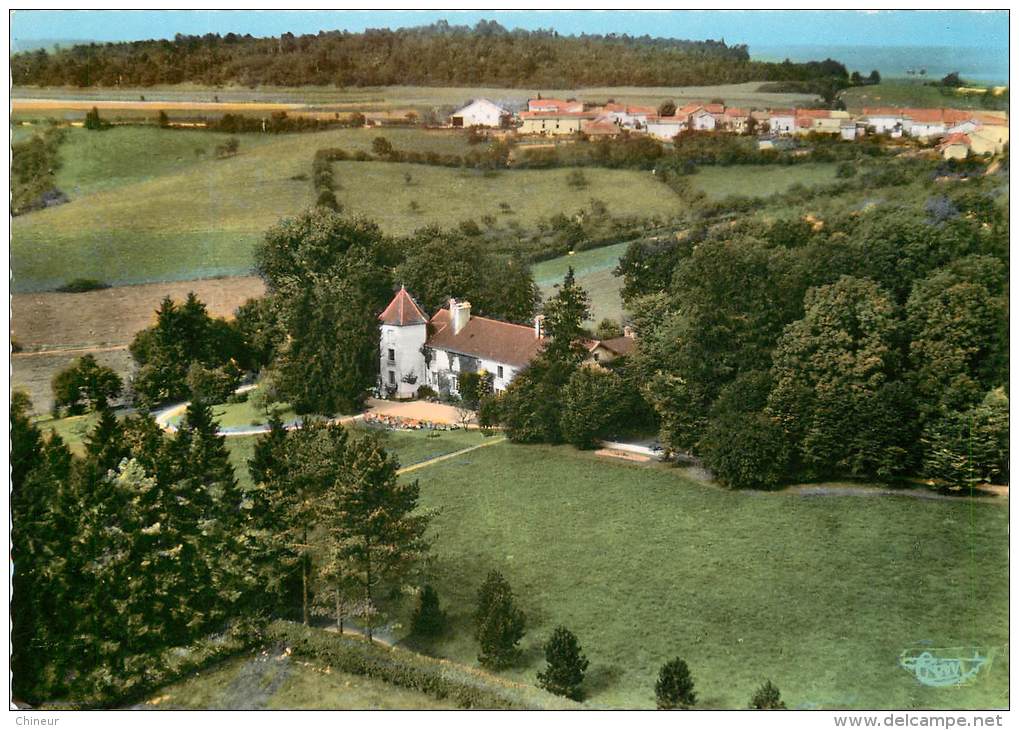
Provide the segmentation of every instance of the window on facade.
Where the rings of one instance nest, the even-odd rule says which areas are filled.
[[[391,385],[395,385],[396,381],[395,376],[395,372],[391,370],[388,372],[389,384]]]
[[[394,349],[388,349],[388,359],[391,363],[395,361],[395,353]]]
[[[503,366],[498,366],[497,371],[498,378],[502,379],[504,377],[504,373]]]

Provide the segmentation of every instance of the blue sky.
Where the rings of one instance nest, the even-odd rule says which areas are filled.
[[[237,32],[266,37],[288,31],[298,34],[337,29],[360,31],[367,27],[394,27],[422,25],[444,18],[455,24],[473,24],[480,19],[495,19],[507,27],[554,28],[564,34],[611,32],[695,39],[722,38],[731,43],[746,43],[751,47],[790,44],[819,44],[885,46],[939,46],[1008,48],[1008,11],[976,12],[954,11],[669,11],[628,12],[594,11],[467,11],[185,11],[63,11],[31,10],[14,12],[11,29],[13,47],[39,39],[62,39],[110,41],[173,37],[177,33],[193,34]]]

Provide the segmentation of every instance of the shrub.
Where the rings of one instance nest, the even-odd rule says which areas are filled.
[[[475,616],[476,627],[475,636],[480,646],[479,661],[483,666],[494,668],[506,667],[518,658],[519,652],[517,645],[524,634],[525,616],[515,605],[511,588],[503,576],[497,571],[491,571],[479,590],[477,598],[477,610]]]
[[[376,137],[372,143],[372,150],[374,154],[384,157],[391,155],[393,152],[393,147],[389,140],[384,137]]]
[[[750,709],[770,710],[779,709],[786,709],[786,705],[781,699],[780,690],[768,680],[756,690],[751,699],[749,705]]]
[[[431,585],[425,585],[419,596],[419,602],[412,618],[412,634],[417,636],[432,637],[439,635],[445,630],[447,619],[446,615],[440,608],[437,592]]]
[[[97,290],[102,290],[110,288],[110,284],[99,280],[86,278],[77,278],[57,288],[56,291],[62,293],[78,293]]]
[[[71,415],[82,413],[88,408],[92,409],[105,407],[109,401],[119,395],[123,386],[122,380],[112,369],[99,365],[92,355],[85,355],[72,363],[72,365],[56,374],[53,378],[51,384],[54,397],[54,408],[56,412],[65,407]]]
[[[421,399],[434,399],[438,397],[438,393],[431,387],[427,385],[423,385],[418,388],[417,393],[417,397]]]
[[[837,179],[847,179],[856,175],[856,167],[850,162],[842,162],[837,166],[835,174]]]
[[[658,709],[688,709],[697,703],[693,680],[686,662],[678,657],[662,665],[655,687],[656,701]]]
[[[575,189],[585,189],[588,185],[588,181],[586,176],[582,170],[572,170],[567,176],[566,180],[569,187]]]
[[[390,648],[290,622],[276,621],[268,629],[270,640],[285,643],[295,655],[319,660],[338,670],[419,691],[439,699],[450,699],[462,708],[511,709],[567,709],[577,705],[531,689],[507,686],[453,664],[396,648]]]
[[[491,394],[481,399],[478,410],[478,423],[481,428],[490,428],[494,426],[498,426],[501,422],[501,397],[497,394]]]
[[[581,650],[575,635],[563,626],[558,626],[544,646],[544,650],[547,666],[545,671],[538,674],[539,686],[550,692],[579,701],[583,695],[581,687],[589,662]]]
[[[336,198],[335,193],[330,190],[322,189],[319,193],[316,202],[316,206],[324,207],[340,213],[341,207]]]

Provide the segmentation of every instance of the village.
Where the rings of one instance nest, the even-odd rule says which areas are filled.
[[[1009,139],[1007,113],[944,108],[864,108],[858,115],[842,110],[802,108],[751,109],[726,106],[725,102],[689,103],[679,107],[669,100],[657,107],[543,98],[528,99],[526,109],[517,111],[488,99],[475,99],[449,116],[449,127],[511,130],[521,137],[611,139],[626,134],[642,134],[667,143],[685,132],[723,132],[757,137],[759,149],[772,149],[783,145],[782,139],[813,134],[827,135],[850,141],[861,139],[869,135],[886,135],[890,139],[911,138],[922,144],[934,146],[946,160],[1001,153]]]

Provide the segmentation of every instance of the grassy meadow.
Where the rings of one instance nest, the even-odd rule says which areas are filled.
[[[194,147],[206,139],[205,150],[212,150],[217,135],[177,130],[118,128],[99,133],[74,130],[62,153],[61,184],[72,192],[73,202],[15,218],[12,225],[13,291],[21,292],[51,289],[79,276],[99,279],[114,285],[201,278],[250,272],[252,248],[268,228],[284,216],[296,214],[312,203],[315,196],[309,178],[313,153],[320,148],[368,149],[376,136],[386,136],[397,148],[457,152],[467,149],[464,135],[408,129],[384,130],[344,129],[312,134],[241,137],[240,154],[223,160],[195,154]],[[451,226],[464,219],[500,213],[499,202],[507,202],[522,225],[559,212],[578,210],[596,196],[607,202],[610,212],[650,214],[675,210],[675,199],[645,173],[622,170],[590,170],[586,190],[574,190],[565,184],[566,171],[506,171],[487,177],[478,172],[416,165],[337,162],[338,196],[350,212],[375,217],[388,233],[407,233],[432,222]]]
[[[520,664],[504,676],[529,683],[543,663],[540,645],[560,622],[576,633],[591,663],[586,684],[592,706],[653,708],[653,684],[661,664],[677,654],[689,662],[702,707],[742,708],[766,677],[776,683],[790,708],[923,708],[1003,707],[1008,705],[1008,659],[1007,505],[895,497],[802,496],[790,493],[733,492],[686,479],[671,469],[611,462],[566,448],[501,444],[418,470],[423,507],[442,507],[431,528],[436,562],[431,580],[454,624],[448,638],[423,649],[468,664],[477,657],[470,616],[475,592],[489,569],[499,569],[508,578],[529,621]],[[996,651],[994,665],[971,686],[948,690],[926,688],[897,664],[901,651],[915,647],[978,647]]]
[[[760,165],[702,166],[690,179],[694,188],[703,192],[712,200],[718,200],[729,196],[766,197],[784,192],[796,183],[809,187],[835,182],[836,163],[807,163],[794,165]]]
[[[880,106],[928,108],[946,107],[964,109],[983,109],[981,94],[951,92],[943,93],[939,87],[927,86],[917,82],[892,79],[877,85],[850,88],[841,93],[848,110],[856,112],[866,107],[876,107]]]
[[[346,212],[372,217],[387,233],[406,234],[427,225],[452,226],[465,219],[479,220],[486,214],[504,221],[515,220],[525,227],[561,212],[572,213],[587,206],[591,198],[603,200],[612,214],[664,215],[677,212],[678,204],[673,193],[642,171],[589,168],[584,171],[589,184],[581,190],[567,184],[570,169],[534,170],[505,170],[487,174],[480,171],[419,165],[375,162],[339,162],[334,165],[334,177],[342,186],[336,193]],[[508,203],[513,213],[503,213],[499,203]],[[404,175],[412,176],[409,184]]]

